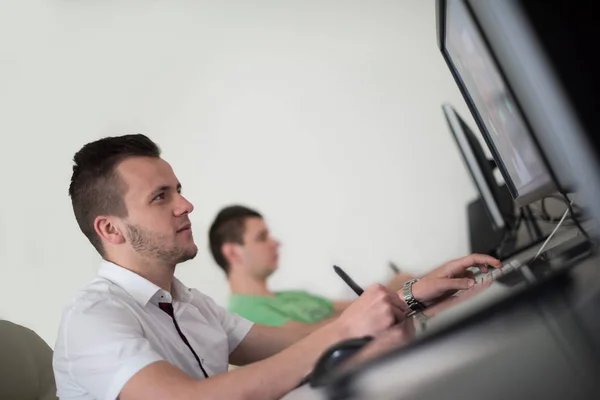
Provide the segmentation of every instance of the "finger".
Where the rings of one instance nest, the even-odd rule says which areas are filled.
[[[484,265],[487,272],[487,265],[491,266],[495,268],[501,268],[501,262],[495,258],[487,255],[479,254],[472,254],[465,257],[451,261],[448,265],[451,273],[456,275],[461,273],[467,268],[475,266],[482,270],[481,265]]]
[[[400,323],[405,320],[407,312],[407,311],[398,308],[394,308],[392,309],[394,316],[394,320],[392,324],[392,326],[394,326]]]
[[[468,289],[474,286],[475,282],[469,278],[453,278],[449,279],[439,279],[436,283],[436,289],[440,292],[444,292],[454,290],[461,290]]]
[[[383,321],[386,329],[390,327],[395,325],[397,320],[396,313],[396,308],[392,307],[391,306],[386,313],[386,319],[385,317]]]
[[[464,272],[462,277],[465,278],[471,279],[475,280],[475,276],[473,272],[469,270],[468,270]]]
[[[405,311],[409,308],[408,307],[405,302],[401,299],[400,294],[397,292],[389,292],[389,296],[392,307],[401,311]]]
[[[401,299],[398,293],[394,292],[389,292],[389,297],[395,319],[395,324],[396,324],[404,320],[406,316],[410,310],[406,303]]]
[[[382,285],[378,283],[376,283],[369,285],[365,290],[364,288],[364,293],[371,293],[380,291],[383,286]]]
[[[489,270],[488,265],[484,264],[479,264],[474,267],[477,268],[483,273],[485,273],[489,272]]]
[[[375,284],[369,285],[360,296],[359,298],[365,298],[370,300],[362,300],[365,301],[377,301],[378,298],[381,298],[381,296],[385,296],[385,293],[387,290],[383,285],[376,283]]]

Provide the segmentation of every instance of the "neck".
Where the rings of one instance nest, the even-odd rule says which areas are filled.
[[[172,282],[174,277],[175,265],[163,263],[156,260],[151,260],[135,257],[114,257],[110,258],[106,257],[106,260],[109,261],[137,274],[158,286],[165,291],[171,292]]]
[[[229,274],[228,278],[230,289],[233,294],[237,294],[255,296],[274,296],[274,293],[269,290],[266,279],[241,274],[236,272],[232,269]]]

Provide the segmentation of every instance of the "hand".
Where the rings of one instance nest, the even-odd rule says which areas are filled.
[[[414,275],[408,273],[400,272],[395,275],[387,282],[385,286],[390,290],[393,291],[397,291],[401,290],[404,283],[409,280],[415,277]]]
[[[453,306],[458,303],[466,301],[466,300],[475,296],[489,287],[494,281],[490,281],[484,282],[478,285],[474,288],[470,290],[455,294],[447,297],[422,311],[422,314],[426,317],[431,317]]]
[[[340,370],[351,368],[359,364],[366,362],[401,346],[412,339],[415,336],[414,319],[405,319],[403,322],[384,331],[367,344],[341,366]]]
[[[488,266],[496,268],[501,268],[502,266],[500,261],[490,256],[478,254],[471,254],[471,255],[451,261],[445,264],[426,275],[412,286],[413,297],[420,302],[426,304],[430,303],[440,298],[454,293],[459,290],[471,288],[474,284],[473,272],[466,270],[471,267],[477,267],[484,273],[488,272]]]
[[[374,284],[367,288],[360,297],[347,308],[334,323],[338,324],[350,337],[375,336],[389,327],[396,321],[401,321],[407,313],[408,309],[405,303],[400,298],[396,292],[389,291],[383,286],[379,284]]]

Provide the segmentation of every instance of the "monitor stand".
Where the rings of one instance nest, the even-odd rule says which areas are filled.
[[[527,232],[528,237],[524,241],[522,229],[518,229],[517,232],[512,232],[512,227],[506,226],[502,229],[495,229],[488,215],[483,201],[479,198],[468,204],[467,209],[469,228],[470,251],[474,253],[487,254],[502,260],[524,251],[534,246],[543,244],[547,237],[542,232],[539,226],[535,220],[529,206],[523,207],[521,211],[524,217],[522,224]],[[514,224],[515,221],[508,221]]]
[[[504,229],[495,230],[487,213],[484,202],[479,198],[468,204],[467,211],[469,229],[470,251],[473,253],[487,254],[494,257],[498,257],[497,251],[501,242],[505,235]]]

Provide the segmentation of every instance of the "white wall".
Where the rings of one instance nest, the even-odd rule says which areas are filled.
[[[467,109],[436,47],[434,1],[274,1],[109,0],[97,1],[58,1],[4,0],[0,8],[0,105],[2,196],[0,211],[0,316],[34,328],[53,346],[61,310],[70,295],[94,276],[98,257],[76,226],[67,194],[72,156],[85,142],[104,136],[143,131],[159,143],[184,185],[184,191],[197,208],[191,217],[201,252],[196,259],[181,266],[177,276],[225,303],[227,290],[224,278],[207,251],[206,231],[218,208],[235,201],[257,208],[265,214],[275,234],[283,241],[281,270],[273,277],[273,288],[305,288],[330,296],[351,295],[331,269],[332,263],[339,263],[362,285],[389,278],[388,259],[416,273],[468,252],[465,205],[475,194],[441,114],[440,103],[450,100],[465,117]]]

